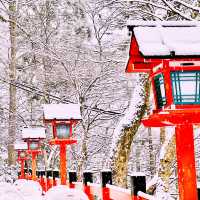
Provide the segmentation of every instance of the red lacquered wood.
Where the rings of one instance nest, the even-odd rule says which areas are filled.
[[[197,192],[196,173],[195,167],[194,146],[193,129],[192,125],[187,123],[188,124],[178,125],[176,127],[176,147],[177,155],[178,175],[178,183],[180,200],[198,200]]]

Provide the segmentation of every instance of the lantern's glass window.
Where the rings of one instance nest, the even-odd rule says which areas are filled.
[[[171,76],[173,91],[174,104],[200,104],[200,72],[196,71],[178,71],[174,72],[171,72]]]
[[[60,139],[68,139],[70,136],[70,125],[64,124],[58,124],[56,127],[57,133],[57,137]]]
[[[25,158],[26,157],[26,153],[23,151],[21,151],[20,154],[20,158]]]
[[[37,150],[39,148],[39,144],[36,142],[31,142],[30,145],[30,150]]]
[[[154,77],[155,90],[157,99],[157,104],[158,108],[162,108],[165,104],[166,106],[166,97],[164,83],[164,78],[162,74],[160,74]]]

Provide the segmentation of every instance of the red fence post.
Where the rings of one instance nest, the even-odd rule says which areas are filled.
[[[139,200],[138,196],[137,195],[138,192],[140,191],[146,193],[146,179],[144,174],[140,172],[136,173],[134,173],[131,177],[131,186],[132,200]]]
[[[29,168],[28,173],[28,180],[32,180],[32,169]]]
[[[53,174],[52,170],[47,170],[47,190],[49,190],[53,185],[53,183],[52,178]]]
[[[103,170],[102,172],[101,170],[101,175],[102,191],[102,196],[103,200],[110,200],[110,189],[106,187],[106,184],[108,184],[112,185],[112,174],[111,170]]]
[[[74,186],[73,182],[77,182],[77,175],[76,171],[69,171],[69,187],[71,188],[75,188],[75,184]]]
[[[46,182],[45,177],[41,172],[40,181],[40,182],[43,192],[46,192],[47,191],[46,186]]]
[[[93,183],[93,179],[92,172],[86,171],[84,172],[83,173],[83,179],[84,191],[87,195],[89,199],[90,200],[94,200],[93,194],[92,196],[90,189],[90,186],[87,185],[88,182]]]
[[[58,185],[58,181],[57,180],[59,177],[59,171],[55,170],[53,172],[53,186],[57,186]]]

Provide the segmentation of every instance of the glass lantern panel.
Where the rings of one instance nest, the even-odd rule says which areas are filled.
[[[178,71],[174,72],[171,72],[171,76],[173,91],[174,104],[200,104],[200,72],[196,71]]]
[[[23,151],[21,152],[20,153],[20,158],[25,158],[26,157],[26,153]]]
[[[164,78],[162,74],[160,74],[154,77],[155,90],[157,99],[157,104],[158,108],[162,108],[165,104],[166,106],[166,97],[164,83]]]
[[[33,143],[30,143],[30,150],[37,150],[39,148],[39,144],[35,142],[31,142]]]
[[[56,128],[57,130],[57,137],[60,139],[68,139],[70,136],[70,125],[64,124],[58,124]]]

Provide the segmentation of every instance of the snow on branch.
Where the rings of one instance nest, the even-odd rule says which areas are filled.
[[[176,0],[173,2],[176,2],[181,4],[188,8],[189,8],[196,11],[200,11],[200,8],[195,6],[193,6],[181,0]]]
[[[166,10],[170,10],[170,9],[160,4],[157,4],[153,2],[142,0],[134,0],[130,2],[137,3],[146,4],[151,5],[155,7],[160,8]],[[130,9],[131,7],[135,8],[135,6],[130,6],[129,4]]]
[[[180,11],[175,8],[174,7],[174,6],[170,4],[170,3],[165,0],[162,0],[171,10],[178,14],[185,19],[193,21],[193,19],[189,17],[186,15],[185,15]]]

